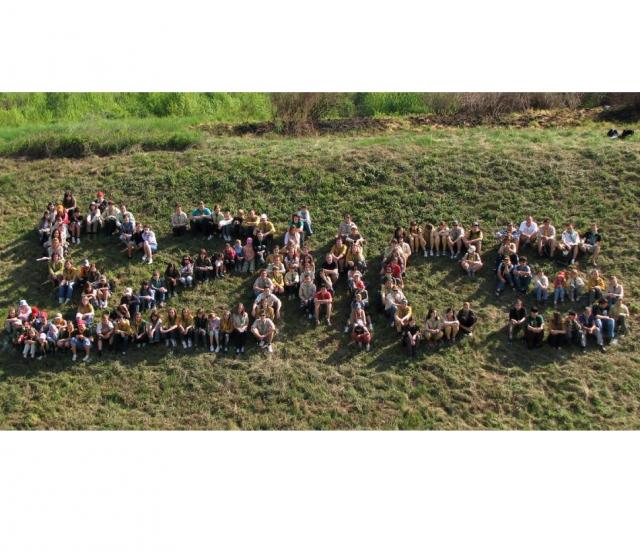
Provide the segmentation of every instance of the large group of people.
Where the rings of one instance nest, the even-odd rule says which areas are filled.
[[[344,215],[336,231],[332,245],[318,266],[307,240],[313,234],[310,211],[305,205],[292,213],[285,232],[279,233],[267,214],[239,209],[236,213],[200,202],[188,215],[178,203],[169,221],[174,236],[194,234],[209,240],[219,236],[225,245],[218,253],[201,248],[195,256],[186,255],[178,262],[168,262],[164,270],[155,270],[135,289],[128,286],[118,292],[117,283],[99,271],[97,265],[84,258],[77,267],[68,252],[80,240],[100,233],[118,240],[128,258],[141,253],[143,262],[151,265],[159,244],[149,224],[141,224],[127,208],[98,192],[84,215],[70,191],[59,202],[50,202],[38,224],[38,234],[50,280],[59,305],[76,301],[75,313],[66,320],[60,311],[50,317],[47,311],[23,300],[9,310],[4,327],[27,359],[69,349],[74,362],[81,352],[87,361],[93,349],[100,356],[106,349],[126,354],[129,348],[164,343],[166,347],[201,348],[213,353],[245,353],[248,338],[253,338],[261,349],[272,353],[284,302],[296,301],[302,314],[315,324],[333,324],[336,287],[343,281],[349,306],[344,331],[355,345],[369,351],[374,337],[369,292],[365,278],[368,268],[364,253],[365,239],[349,213]],[[602,349],[627,332],[629,309],[624,303],[624,287],[613,274],[605,280],[596,266],[603,238],[596,224],[580,236],[570,222],[559,238],[549,218],[538,225],[530,215],[518,226],[510,224],[495,235],[499,242],[495,265],[497,297],[510,288],[519,296],[509,311],[506,329],[509,343],[521,331],[529,349],[540,345],[545,339],[555,348],[575,344],[584,351],[590,338]],[[479,318],[468,300],[456,309],[452,304],[442,313],[430,306],[423,321],[419,319],[403,289],[411,258],[421,253],[426,258],[447,256],[472,278],[481,270],[484,234],[477,220],[467,230],[455,219],[449,228],[446,222],[421,226],[415,220],[406,228],[397,226],[382,256],[379,288],[372,296],[410,357],[424,341],[426,348],[436,348],[474,334]],[[252,274],[252,302],[224,310],[176,308],[178,291],[236,274]],[[532,267],[526,254],[564,258],[567,264],[551,276]],[[586,304],[563,315],[556,309],[546,321],[540,310],[552,299],[554,307],[566,300],[575,304],[585,299]],[[577,259],[580,253],[591,254],[593,267],[587,274],[580,270]],[[522,298],[532,292],[536,303],[527,311]]]

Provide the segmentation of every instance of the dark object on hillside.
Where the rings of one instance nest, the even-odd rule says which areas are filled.
[[[634,131],[630,129],[625,129],[620,135],[617,130],[618,129],[611,129],[607,132],[607,136],[612,139],[624,139],[634,134]]]
[[[634,131],[629,129],[625,129],[619,136],[620,139],[624,139],[634,134]]]
[[[615,129],[611,129],[607,132],[607,136],[612,139],[618,138],[618,131]]]

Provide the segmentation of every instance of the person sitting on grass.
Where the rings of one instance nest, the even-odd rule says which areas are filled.
[[[417,346],[422,337],[422,334],[419,325],[417,325],[415,321],[412,317],[408,322],[404,329],[402,337],[402,342],[406,350],[409,357],[414,357]]]
[[[454,220],[450,231],[446,238],[447,244],[450,254],[450,258],[453,260],[457,259],[462,252],[463,245],[467,246],[464,228],[457,220]]]
[[[406,297],[400,288],[394,284],[392,280],[387,280],[383,287],[382,294],[385,315],[391,319],[391,327],[395,327],[395,316],[398,308],[402,302]]]
[[[244,249],[239,239],[234,241],[233,248],[236,254],[236,260],[234,269],[237,274],[241,273],[244,260]]]
[[[615,343],[615,319],[610,313],[610,306],[606,298],[602,297],[597,303],[592,306],[592,313],[596,319],[596,323],[601,329],[604,340],[606,344]]]
[[[265,312],[261,312],[260,316],[253,322],[251,329],[252,334],[254,335],[258,342],[258,346],[271,354],[273,351],[273,339],[277,331],[277,330],[273,321],[266,317]]]
[[[306,236],[310,236],[313,235],[311,216],[309,209],[306,205],[302,205],[296,214],[298,215],[303,224],[303,229]]]
[[[620,300],[624,297],[624,289],[622,284],[618,281],[616,276],[612,275],[609,280],[605,289],[604,296],[607,300],[610,306],[613,306]]]
[[[141,283],[140,288],[138,293],[139,309],[141,311],[153,310],[155,307],[155,293],[151,287],[149,282],[144,279]]]
[[[567,341],[567,325],[566,320],[563,320],[560,312],[554,310],[549,325],[549,331],[547,339],[549,345],[559,351]]]
[[[123,221],[119,227],[120,236],[119,234],[119,240],[128,248],[129,243],[132,239],[133,234],[135,230],[135,224],[131,221],[128,212],[124,216]]]
[[[567,281],[567,275],[565,271],[561,270],[556,275],[553,282],[554,292],[553,297],[553,301],[554,307],[563,302],[565,297]]]
[[[439,345],[444,334],[443,331],[443,323],[436,309],[430,308],[428,311],[425,321],[425,325],[423,331],[423,335],[428,347],[432,348]]]
[[[59,283],[58,296],[59,304],[65,304],[71,301],[73,291],[77,278],[77,270],[68,258],[64,263],[64,266],[62,274],[62,278]]]
[[[116,319],[114,331],[114,344],[116,351],[125,356],[127,352],[134,332],[129,319],[120,316]]]
[[[211,221],[211,210],[205,206],[204,201],[200,201],[197,207],[194,209],[189,217],[189,225],[193,234],[201,233],[207,236],[210,235]]]
[[[62,351],[71,349],[71,343],[75,330],[73,322],[69,320],[65,324],[60,327],[56,344],[57,349]]]
[[[305,273],[299,288],[298,295],[300,299],[300,308],[302,312],[306,314],[309,319],[314,318],[314,307],[313,305],[316,292],[316,286],[313,282],[313,276],[309,273]]]
[[[525,339],[528,349],[532,349],[541,346],[544,336],[545,325],[543,316],[539,314],[537,306],[533,305],[526,322],[525,331]]]
[[[460,330],[460,324],[452,307],[448,307],[446,311],[444,316],[443,323],[443,328],[444,340],[448,345],[453,344]]]
[[[580,245],[580,250],[584,252],[592,255],[591,261],[594,267],[596,267],[601,249],[602,237],[599,231],[597,223],[593,222],[591,227],[582,237]]]
[[[426,222],[423,229],[422,234],[423,239],[425,243],[424,257],[426,258],[429,256],[434,256],[434,252],[436,237],[436,230],[433,224]]]
[[[155,233],[148,224],[144,224],[143,231],[141,236],[144,254],[142,260],[143,264],[145,262],[149,265],[153,263],[153,254],[157,252],[158,246],[156,238]]]
[[[495,235],[499,242],[503,243],[506,241],[515,243],[515,248],[517,253],[517,247],[519,242],[520,234],[518,227],[512,222],[509,222],[504,229],[499,230]]]
[[[82,230],[83,220],[83,216],[80,212],[80,209],[76,207],[70,211],[69,216],[69,223],[68,228],[71,238],[71,242],[79,245],[81,241],[80,242],[80,238]]]
[[[444,255],[446,254],[447,240],[451,231],[444,221],[441,221],[438,226],[434,231],[434,241],[435,247],[432,248],[432,252],[434,248],[435,248],[435,256],[440,256],[440,252]]]
[[[88,236],[94,236],[99,233],[102,225],[102,221],[101,212],[96,203],[91,203],[90,207],[85,219],[85,223]]]
[[[275,313],[273,308],[266,299],[264,299],[254,306],[253,310],[255,313],[253,318],[258,318],[263,311],[269,319],[274,320],[275,318]]]
[[[102,226],[104,230],[106,237],[117,233],[117,218],[120,211],[113,200],[108,200],[106,209],[103,210],[101,215],[102,221]]]
[[[80,320],[84,322],[85,326],[93,324],[94,315],[95,313],[93,305],[90,302],[90,297],[87,295],[83,295],[77,309],[76,317],[76,321]]]
[[[524,294],[527,294],[532,278],[532,271],[527,262],[527,257],[521,256],[519,259],[518,265],[514,266],[512,273],[517,291]]]
[[[333,292],[333,287],[337,281],[339,276],[339,271],[338,264],[332,254],[329,253],[325,256],[325,260],[321,266],[321,268],[318,273],[319,283],[325,287],[328,292]]]
[[[256,252],[253,243],[253,238],[249,237],[243,247],[243,260],[242,271],[245,273],[253,274],[255,270]]]
[[[193,344],[193,338],[195,323],[194,317],[191,312],[190,309],[185,307],[181,311],[178,324],[178,331],[183,349],[192,348]]]
[[[188,256],[184,256],[182,260],[181,265],[179,272],[179,280],[183,287],[187,288],[193,286],[193,278],[194,272],[192,259]]]
[[[189,218],[182,208],[181,204],[176,203],[174,213],[172,214],[170,222],[171,222],[172,234],[177,237],[185,235],[187,231],[189,223]]]
[[[211,275],[213,271],[213,268],[211,260],[208,255],[206,249],[202,248],[199,253],[196,257],[194,264],[194,278],[196,282],[205,282]]]
[[[345,272],[345,258],[348,250],[347,246],[343,242],[342,238],[338,237],[330,250],[330,252],[334,260],[334,261],[338,263],[338,268],[340,272]]]
[[[592,304],[604,296],[605,288],[606,287],[604,278],[600,274],[599,270],[593,269],[587,281],[586,287],[589,294],[589,303]]]
[[[147,338],[149,343],[152,344],[159,343],[164,338],[163,327],[163,322],[158,311],[154,310],[150,313],[149,320],[147,331]]]
[[[133,343],[138,348],[144,347],[149,341],[149,327],[150,323],[143,319],[142,312],[138,312],[134,317],[134,319],[131,325],[131,339]]]
[[[508,342],[512,343],[515,334],[526,327],[527,317],[527,313],[522,300],[518,297],[509,312],[507,327]]]
[[[262,238],[265,242],[267,249],[271,248],[274,238],[276,232],[274,224],[268,220],[267,214],[261,214],[259,221],[254,230],[254,234],[256,237],[260,233],[262,234]]]
[[[567,314],[565,322],[566,340],[567,344],[579,346],[582,352],[586,352],[586,336],[581,325],[576,312],[574,310],[570,310]]]
[[[586,288],[583,276],[579,273],[576,265],[573,265],[568,268],[566,287],[568,297],[571,302],[575,302],[579,301]]]
[[[418,254],[421,248],[426,257],[427,248],[426,247],[426,243],[423,236],[423,231],[416,221],[411,221],[408,231],[409,235],[409,244],[411,248],[412,254]]]
[[[616,333],[619,335],[626,335],[628,331],[627,325],[627,321],[629,317],[629,310],[627,306],[623,303],[623,299],[620,297],[610,309],[610,316],[615,320]]]
[[[90,358],[91,341],[88,335],[86,324],[81,318],[76,324],[76,328],[71,339],[72,361],[76,361],[78,349],[81,349],[85,351],[85,355],[83,358],[83,362],[88,362]]]
[[[536,272],[536,276],[533,280],[536,299],[538,304],[542,304],[546,303],[548,299],[549,285],[549,279],[545,274],[543,269],[539,268]]]
[[[401,334],[408,322],[412,317],[412,308],[409,304],[407,299],[405,298],[400,301],[397,307],[394,317],[395,327],[398,334]]]
[[[327,325],[331,327],[331,319],[333,299],[333,295],[327,288],[326,283],[321,283],[319,288],[314,297],[314,314],[316,325],[320,325],[320,319],[321,311],[324,307],[325,311]]]
[[[232,243],[227,242],[224,247],[222,252],[223,256],[224,269],[226,274],[232,274],[234,270],[236,263],[237,259],[237,255],[231,244]]]
[[[482,268],[483,264],[481,258],[474,245],[470,245],[467,250],[467,253],[463,257],[460,263],[462,269],[466,272],[469,277],[475,277],[478,271]]]
[[[580,241],[579,234],[574,228],[572,223],[567,223],[565,231],[562,234],[560,243],[558,244],[558,248],[561,252],[563,256],[568,258],[570,256],[569,264],[574,264],[576,260],[579,251]]]
[[[258,278],[254,281],[253,288],[254,295],[258,296],[268,290],[272,291],[274,286],[272,280],[268,276],[268,271],[264,269],[260,271]]]
[[[534,221],[532,216],[530,215],[520,224],[519,231],[519,238],[518,251],[522,250],[526,245],[534,246],[537,237],[538,231],[538,224]]]
[[[357,321],[361,320],[366,326],[368,323],[367,316],[362,302],[357,295],[356,298],[352,301],[351,306],[351,310],[350,315],[345,326],[344,333],[349,333],[355,325]]]
[[[538,255],[542,258],[546,252],[548,252],[550,258],[554,257],[556,245],[556,229],[551,223],[549,218],[545,218],[542,225],[538,228],[538,236],[537,240],[538,244]]]
[[[63,279],[64,265],[64,261],[57,252],[54,252],[52,256],[48,262],[48,267],[49,279],[56,290],[60,283]]]
[[[101,316],[101,321],[96,326],[96,335],[98,355],[101,356],[105,344],[110,347],[113,345],[114,337],[114,325],[109,318],[109,314],[105,313]]]
[[[252,307],[252,315],[254,318],[257,317],[257,310],[259,305],[266,301],[266,304],[274,309],[275,319],[280,319],[282,310],[282,303],[280,299],[272,292],[271,288],[266,288],[263,292],[258,295],[255,300]]]
[[[590,306],[586,306],[578,319],[585,336],[585,344],[587,338],[591,337],[595,338],[598,346],[602,352],[606,352],[606,349],[604,345],[604,340],[602,334],[601,325],[597,323],[596,317],[594,315]]]
[[[290,265],[284,277],[284,285],[288,299],[293,301],[298,294],[298,290],[300,283],[300,277],[295,265]]]
[[[463,336],[472,337],[477,321],[477,316],[471,308],[470,302],[464,302],[462,308],[458,311],[457,315],[457,319],[459,323],[460,334]]]
[[[220,341],[220,329],[221,319],[212,309],[207,316],[206,332],[209,345],[209,351],[212,353],[217,353],[221,350]]]
[[[364,346],[367,352],[370,351],[370,347],[372,339],[371,333],[363,321],[359,319],[355,324],[351,336],[352,341],[356,343],[361,350],[364,344]]]
[[[230,310],[224,310],[220,320],[220,344],[223,353],[228,353],[228,348],[233,331],[233,327],[232,314]]]
[[[179,319],[177,311],[174,307],[169,307],[167,311],[166,320],[162,324],[160,330],[162,338],[165,342],[167,347],[177,348],[177,341],[179,333]]]
[[[343,241],[351,232],[351,228],[355,225],[350,214],[346,212],[343,216],[343,219],[339,225],[338,231],[335,237],[337,239],[339,236]]]
[[[479,255],[482,251],[483,233],[480,227],[480,221],[475,221],[472,225],[471,229],[467,232],[466,236],[463,236],[463,243],[467,249],[473,245]]]
[[[506,256],[499,265],[496,274],[498,282],[497,280],[496,296],[499,297],[507,286],[508,284],[513,289],[515,289],[515,283],[513,275],[513,266],[509,257],[510,256]]]
[[[127,249],[128,259],[133,259],[133,253],[138,250],[144,250],[143,226],[139,223],[136,223],[134,230],[127,244]]]

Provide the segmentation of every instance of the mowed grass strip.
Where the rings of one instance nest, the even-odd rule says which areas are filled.
[[[407,361],[394,334],[379,314],[374,314],[374,344],[371,353],[358,353],[341,331],[349,309],[344,284],[338,285],[334,328],[314,327],[297,313],[297,304],[284,302],[285,315],[270,358],[251,347],[245,359],[200,353],[168,352],[162,347],[133,350],[125,359],[112,355],[86,365],[71,365],[70,356],[26,364],[17,353],[0,357],[0,428],[111,429],[345,429],[639,429],[640,387],[637,298],[640,219],[640,143],[607,141],[604,126],[594,124],[570,129],[447,129],[353,137],[289,138],[211,138],[184,152],[154,151],[68,159],[0,159],[0,299],[3,309],[23,298],[57,312],[51,286],[45,285],[46,265],[33,262],[40,253],[33,227],[45,203],[72,188],[84,207],[99,188],[127,204],[137,217],[154,225],[161,245],[154,268],[204,246],[209,250],[221,249],[222,242],[170,237],[168,219],[176,200],[189,209],[201,198],[231,209],[244,208],[268,213],[282,231],[291,212],[305,202],[311,208],[314,224],[313,248],[319,253],[327,249],[343,212],[350,211],[365,235],[370,270],[366,278],[372,291],[377,288],[380,254],[396,225],[456,218],[466,225],[479,218],[488,237],[483,271],[472,281],[450,259],[411,259],[406,292],[421,319],[430,305],[442,310],[470,299],[481,318],[476,340],[434,352],[422,350],[414,361]],[[512,295],[494,298],[492,232],[509,220],[519,221],[530,211],[538,218],[549,216],[558,227],[570,219],[582,230],[595,219],[606,236],[601,263],[604,274],[618,274],[624,284],[632,312],[632,334],[603,355],[593,347],[585,357],[572,349],[558,353],[547,347],[530,353],[519,343],[509,347],[501,330]],[[116,240],[103,238],[70,248],[75,263],[87,256],[124,287],[150,277],[150,267],[127,260]],[[174,305],[220,308],[251,300],[251,278],[242,275],[183,292]],[[532,261],[555,274],[557,263]]]

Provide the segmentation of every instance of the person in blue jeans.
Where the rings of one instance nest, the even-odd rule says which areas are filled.
[[[509,256],[506,256],[498,266],[496,273],[498,282],[497,283],[496,296],[500,296],[508,284],[513,289],[515,289],[515,284],[513,274],[513,269],[514,267]]]
[[[512,273],[516,289],[520,292],[526,294],[529,288],[532,278],[532,274],[531,267],[527,263],[527,256],[521,256],[517,265],[513,269]]]
[[[603,340],[601,328],[601,325],[597,323],[591,307],[586,306],[578,318],[578,321],[582,329],[584,335],[583,346],[586,348],[587,337],[595,337],[598,346],[602,352],[606,351]]]
[[[307,206],[303,205],[297,213],[296,213],[300,218],[303,224],[304,235],[309,236],[313,235],[311,223],[311,217],[310,212]]]
[[[592,311],[596,324],[601,330],[603,336],[607,344],[613,341],[615,336],[615,319],[609,315],[610,307],[607,300],[603,297],[597,303],[592,306]]]
[[[548,276],[545,275],[543,269],[541,268],[537,270],[535,281],[535,289],[536,299],[538,303],[545,303],[548,299],[549,285],[549,281]]]

